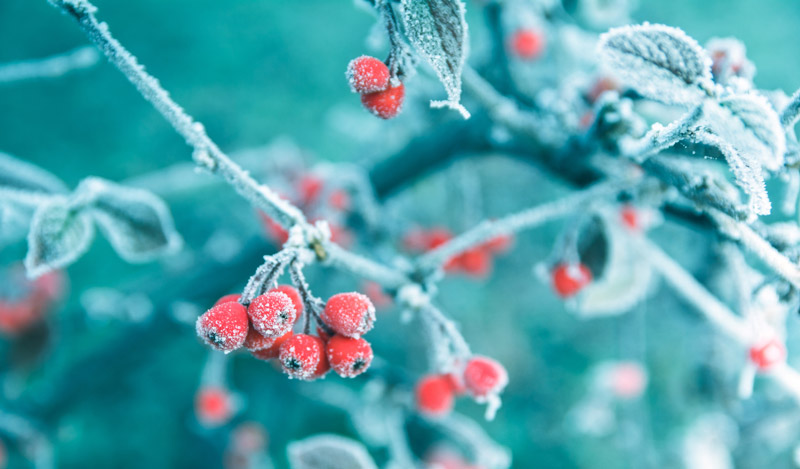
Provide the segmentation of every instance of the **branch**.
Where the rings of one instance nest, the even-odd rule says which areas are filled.
[[[94,14],[96,8],[87,0],[49,0],[52,4],[76,19],[86,35],[126,77],[138,90],[166,119],[194,150],[193,158],[198,165],[225,178],[239,193],[285,228],[289,228],[295,224],[306,224],[305,218],[301,211],[288,202],[282,199],[267,186],[259,184],[245,171],[235,163],[208,137],[202,124],[197,122],[172,100],[156,79],[145,71],[144,67],[112,36],[107,25],[98,21]]]
[[[780,118],[781,123],[786,129],[794,126],[800,116],[800,88],[791,97],[790,102],[786,105],[781,113]]]
[[[619,141],[619,148],[622,156],[640,163],[649,157],[661,151],[674,145],[683,139],[687,137],[693,127],[699,120],[702,116],[702,106],[698,105],[679,119],[671,123],[665,127],[659,124],[654,124],[648,132],[640,139],[634,139],[631,137],[625,137]]]
[[[52,78],[59,77],[75,70],[90,68],[98,62],[99,56],[96,50],[89,46],[84,46],[65,53],[45,58],[0,64],[0,84],[31,79]]]

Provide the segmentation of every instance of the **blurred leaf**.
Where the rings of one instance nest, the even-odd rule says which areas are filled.
[[[61,268],[72,263],[87,250],[93,238],[94,228],[91,218],[85,211],[72,205],[64,198],[59,197],[39,206],[33,217],[28,237],[28,250],[25,260],[25,266],[29,277],[37,277],[52,270]]]
[[[43,195],[54,194],[63,194],[67,192],[67,188],[62,181],[50,173],[36,166],[13,157],[0,151],[0,200],[13,200],[22,202],[39,201]]]
[[[290,443],[287,449],[291,469],[377,469],[376,465],[364,446],[355,440],[331,434],[321,434]]]
[[[406,36],[419,53],[429,62],[447,91],[448,100],[444,102],[431,102],[434,107],[448,107],[457,110],[468,118],[469,114],[460,103],[461,89],[461,75],[468,49],[467,25],[465,21],[465,9],[461,0],[403,0],[401,4],[402,17]]]
[[[618,73],[625,83],[647,98],[670,104],[689,104],[698,102],[704,94],[700,87],[704,84],[711,84],[711,60],[697,42],[679,29],[662,25],[646,24],[614,28],[600,37],[599,49],[602,59]]]
[[[103,232],[119,255],[128,262],[146,262],[160,255],[179,249],[183,242],[174,227],[174,223],[168,208],[162,200],[148,191],[126,187],[103,179],[91,177],[83,180],[76,190],[75,198],[87,197],[91,204],[91,213]]]

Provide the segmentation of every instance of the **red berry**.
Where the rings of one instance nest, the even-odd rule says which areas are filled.
[[[365,295],[355,292],[337,294],[331,297],[326,304],[322,315],[322,320],[335,331],[339,334],[349,337],[358,337],[372,329],[375,318],[375,309],[369,298]]]
[[[452,233],[448,229],[444,228],[433,228],[427,233],[426,240],[426,244],[425,248],[428,250],[434,249],[444,244],[453,238]]]
[[[443,416],[449,413],[454,407],[455,395],[452,383],[447,375],[429,375],[424,377],[417,383],[416,390],[416,399],[417,409],[422,413],[431,416]]]
[[[195,398],[195,412],[198,419],[201,423],[207,426],[219,426],[229,421],[233,414],[233,408],[230,396],[226,389],[215,387],[205,387],[200,389]]]
[[[749,351],[750,360],[761,370],[767,370],[786,359],[786,350],[784,344],[777,339],[774,338],[770,340],[751,347]]]
[[[375,115],[383,119],[389,119],[394,117],[401,111],[404,98],[404,85],[400,82],[398,85],[384,90],[371,93],[361,94],[361,101],[363,106]]]
[[[350,338],[339,335],[336,335],[328,341],[326,348],[327,357],[330,364],[336,373],[342,377],[349,378],[355,377],[367,370],[371,363],[373,356],[372,348],[368,342],[362,338]]]
[[[331,207],[337,210],[344,211],[348,210],[351,205],[350,197],[348,193],[342,189],[338,189],[331,193],[328,201]]]
[[[513,236],[509,235],[499,235],[487,241],[482,247],[492,253],[502,253],[508,251],[512,247],[514,240]]]
[[[296,314],[298,317],[303,313],[304,307],[302,300],[299,293],[296,288],[290,285],[280,285],[275,288],[270,290],[269,292],[281,292],[285,294],[289,297],[293,304],[295,308]]]
[[[324,343],[319,337],[303,334],[296,334],[284,342],[280,349],[279,359],[283,369],[290,377],[305,380],[315,379],[315,375],[323,366],[320,362],[326,360],[324,349]]]
[[[522,29],[515,32],[512,36],[510,42],[510,47],[513,53],[523,60],[531,60],[539,57],[545,49],[545,40],[544,36],[541,32],[527,29]]]
[[[349,84],[352,91],[362,94],[367,93],[372,93],[384,90],[389,86],[390,72],[387,66],[381,61],[376,58],[368,56],[361,56],[351,61],[348,65],[346,75]]]
[[[639,214],[635,207],[630,205],[626,205],[621,208],[620,212],[620,216],[623,224],[628,228],[633,231],[637,231],[641,229],[641,224]]]
[[[213,305],[216,306],[223,303],[232,302],[237,302],[241,298],[241,294],[230,294],[222,297]]]
[[[466,273],[478,277],[483,277],[487,276],[491,269],[492,265],[492,259],[490,253],[479,247],[464,252],[452,260],[458,267]]]
[[[276,243],[282,245],[288,240],[288,231],[270,217],[262,212],[258,212],[265,230],[269,238]]]
[[[553,272],[553,286],[558,295],[564,298],[573,296],[592,281],[592,276],[591,272],[586,266],[581,263],[568,265],[563,263],[557,265]]]
[[[247,308],[247,312],[254,329],[263,336],[277,338],[287,333],[293,326],[297,317],[296,309],[290,297],[285,293],[278,291],[271,291],[254,299]]]
[[[498,362],[490,358],[481,356],[474,356],[468,361],[463,374],[465,386],[472,396],[480,398],[485,397],[491,394],[497,394],[503,390],[508,383],[508,376],[504,367]]]
[[[308,205],[316,201],[322,191],[323,185],[323,180],[313,175],[306,175],[301,178],[298,183],[298,190],[300,197],[301,204]]]
[[[244,344],[243,343],[244,348],[251,352],[269,348],[274,344],[277,339],[273,337],[267,337],[262,335],[255,330],[251,327],[248,331]]]
[[[292,331],[291,331],[276,339],[269,339],[273,340],[272,344],[264,348],[256,350],[251,350],[251,355],[261,360],[270,360],[279,356],[281,346],[290,338],[294,335]],[[253,332],[257,334],[254,330]]]
[[[209,345],[218,350],[231,351],[239,348],[244,344],[249,328],[247,310],[244,306],[237,302],[227,302],[214,306],[199,317],[196,323],[197,334]]]

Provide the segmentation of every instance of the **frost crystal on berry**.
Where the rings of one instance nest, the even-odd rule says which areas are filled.
[[[268,337],[278,337],[283,335],[291,329],[296,319],[296,312],[295,307],[290,297],[281,291],[271,291],[264,295],[256,297],[250,304],[247,309],[247,313],[252,323],[254,329],[259,333]]]
[[[358,93],[372,93],[384,90],[389,86],[390,74],[388,67],[382,62],[374,57],[366,56],[361,56],[351,61],[347,67],[346,76],[349,84],[352,91]]]
[[[349,378],[355,377],[368,369],[371,363],[373,356],[372,348],[368,342],[362,338],[350,338],[339,335],[335,335],[327,344],[326,351],[329,363],[336,373],[342,377]]]
[[[196,326],[197,334],[209,345],[216,349],[224,351],[230,351],[240,348],[244,343],[248,330],[248,320],[246,308],[237,302],[233,301],[216,305],[197,319]]]
[[[339,334],[348,337],[358,337],[372,329],[375,318],[375,309],[370,299],[365,295],[355,292],[343,293],[332,296],[328,301],[322,314],[322,320]]]
[[[314,379],[316,374],[323,370],[326,366],[321,364],[321,361],[326,360],[323,341],[317,337],[304,334],[299,334],[291,337],[281,346],[279,357],[283,370],[292,378],[307,380]]]

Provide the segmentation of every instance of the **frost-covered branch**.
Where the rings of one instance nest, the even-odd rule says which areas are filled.
[[[627,184],[623,182],[612,181],[598,184],[589,188],[555,201],[546,203],[496,220],[485,220],[478,225],[427,253],[420,257],[417,262],[418,267],[424,271],[440,267],[450,259],[467,250],[499,236],[513,234],[574,213],[593,201],[600,197],[611,195],[623,188]]]
[[[225,178],[237,191],[252,203],[286,228],[296,224],[305,224],[306,220],[301,211],[280,197],[268,187],[257,182],[245,171],[235,163],[208,137],[202,124],[197,122],[176,103],[172,99],[153,76],[146,72],[143,66],[111,34],[107,25],[98,21],[95,16],[96,7],[87,0],[49,0],[53,5],[75,18],[86,35],[127,78],[139,91],[167,120],[194,150],[193,158],[198,165]]]
[[[647,158],[661,151],[674,145],[683,139],[687,137],[693,127],[703,115],[701,106],[696,106],[681,118],[665,126],[658,124],[654,124],[647,134],[640,138],[635,140],[630,137],[626,137],[620,140],[619,144],[621,152],[624,156],[640,163]]]
[[[787,128],[792,127],[797,121],[800,116],[800,89],[798,89],[791,97],[790,101],[784,108],[780,116],[780,120],[782,125]]]
[[[409,278],[398,270],[386,266],[354,253],[346,250],[333,243],[327,243],[325,246],[327,257],[324,262],[327,265],[348,271],[362,278],[374,281],[390,289],[396,289],[410,282]]]
[[[95,48],[88,46],[83,46],[65,53],[41,59],[36,59],[0,64],[0,84],[8,83],[25,80],[51,78],[59,77],[75,70],[90,68],[98,62],[99,56]]]

